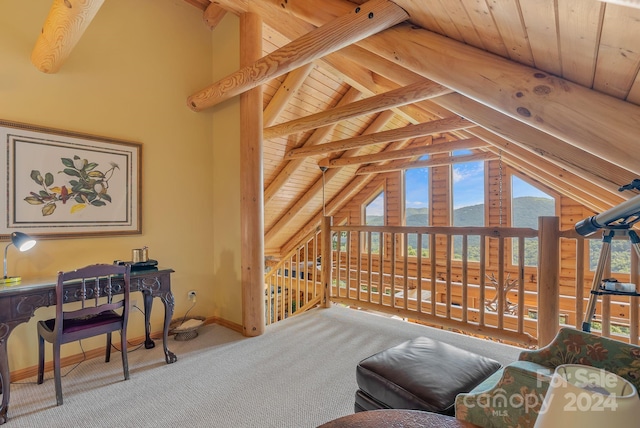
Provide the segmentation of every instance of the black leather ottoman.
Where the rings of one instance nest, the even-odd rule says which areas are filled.
[[[359,388],[355,396],[355,411],[382,409],[408,409],[429,411],[453,416],[456,394],[463,392],[468,392],[501,367],[499,363],[493,360],[426,337],[419,337],[373,355],[361,361],[357,366],[356,379]]]

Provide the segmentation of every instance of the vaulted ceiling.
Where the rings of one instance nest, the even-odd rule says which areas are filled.
[[[466,148],[474,151],[467,159],[501,158],[508,166],[600,213],[635,195],[617,190],[640,175],[640,156],[636,142],[640,129],[640,10],[635,0],[620,0],[625,6],[596,0],[359,0],[183,0],[202,11],[204,23],[214,31],[226,14],[256,13],[263,19],[263,60],[188,97],[188,105],[195,110],[203,110],[252,87],[262,85],[264,106],[265,249],[269,253],[281,253],[318,225],[322,214],[324,181],[327,214],[331,214],[379,172],[406,167],[423,155]]]
[[[354,11],[358,5],[381,17],[389,3],[407,13],[404,21],[350,44],[264,84],[265,113],[279,105],[283,110],[264,117],[265,247],[279,249],[317,225],[322,207],[321,194],[322,174],[318,165],[331,166],[325,174],[328,209],[333,210],[359,190],[374,173],[387,170],[382,164],[406,164],[429,150],[452,150],[462,147],[473,148],[478,158],[499,156],[515,169],[600,213],[634,194],[617,190],[634,179],[640,171],[636,140],[640,126],[640,83],[637,76],[640,63],[640,10],[591,0],[410,0],[355,2],[337,0],[323,1],[321,6],[312,0],[263,1],[188,1],[202,8],[206,16],[218,16],[225,11],[238,14],[251,10],[263,17],[264,55],[279,53],[313,32],[334,25],[337,33],[339,19],[353,20],[345,34],[351,35],[359,30]],[[374,153],[393,151],[396,155],[370,156]],[[280,99],[279,91],[287,91],[286,105]],[[397,153],[412,146],[416,152]]]

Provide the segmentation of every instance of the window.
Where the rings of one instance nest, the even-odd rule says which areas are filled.
[[[381,191],[375,198],[365,205],[364,209],[365,217],[365,225],[374,226],[380,226],[385,224],[384,217],[384,191]]]
[[[452,166],[452,192],[453,214],[453,226],[459,227],[464,226],[485,226],[485,220],[484,216],[485,210],[484,200],[485,190],[485,184],[484,161],[457,163]],[[479,261],[480,248],[480,236],[468,236],[468,261]],[[462,259],[462,236],[455,236],[453,243],[453,259]],[[454,151],[454,155],[471,154],[468,150]]]
[[[516,227],[538,229],[538,217],[543,216],[554,216],[556,211],[554,198],[532,185],[517,177],[513,176],[511,184],[512,184],[512,226]],[[524,263],[528,266],[537,266],[538,262],[538,241],[534,238],[525,238],[524,247]],[[514,265],[518,264],[519,247],[517,239],[512,239],[512,262]]]
[[[385,206],[384,191],[381,191],[377,196],[364,206],[365,225],[370,226],[383,226],[385,223],[384,208]],[[371,235],[371,254],[378,254],[380,246],[380,237],[381,233],[377,232],[373,232]],[[366,236],[362,237],[364,252],[368,251],[368,240]]]
[[[429,168],[416,168],[406,170],[404,175],[405,183],[404,187],[405,191],[404,199],[405,203],[405,226],[426,226],[430,225],[429,216]],[[410,234],[408,237],[408,256],[417,256],[418,238],[417,234]],[[428,235],[422,235],[421,251],[422,257],[428,257],[429,239]],[[424,155],[420,160],[426,159],[429,157]]]

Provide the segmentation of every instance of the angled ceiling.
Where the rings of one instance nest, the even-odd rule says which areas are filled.
[[[216,82],[187,98],[193,110],[203,110],[253,86],[262,85],[264,105],[265,250],[273,255],[287,250],[317,225],[322,214],[324,177],[327,213],[331,214],[378,173],[407,166],[424,154],[471,148],[476,159],[500,158],[514,169],[599,213],[632,196],[633,192],[618,193],[619,186],[630,182],[640,174],[640,153],[635,147],[640,128],[640,9],[593,0],[379,0],[363,1],[327,0],[183,0],[202,11],[205,24],[213,30],[226,14],[257,13],[263,21],[263,60],[241,70],[232,79]],[[102,1],[87,1],[99,7]],[[324,176],[319,165],[327,167]]]
[[[404,166],[429,150],[454,150],[467,144],[480,159],[501,156],[511,167],[563,194],[568,195],[599,213],[634,194],[619,194],[618,187],[637,177],[640,156],[635,149],[640,122],[640,87],[637,76],[640,63],[640,10],[591,0],[488,1],[482,0],[397,0],[391,4],[406,12],[409,19],[334,51],[324,53],[308,65],[277,76],[264,84],[265,122],[264,138],[265,210],[266,248],[284,249],[316,225],[321,213],[322,174],[318,165],[331,167],[325,172],[327,209],[336,209],[376,173],[388,170],[379,163]],[[353,15],[356,7],[380,7],[392,2],[329,0],[319,9],[314,1],[216,1],[212,4],[205,0],[189,2],[202,8],[205,14],[243,13],[250,10],[262,16],[265,58],[301,45],[301,38]],[[389,101],[403,89],[399,103]],[[284,104],[279,90],[290,94]],[[350,116],[340,116],[345,112],[358,112]],[[352,32],[360,31],[354,22]],[[277,115],[269,112],[279,106]]]

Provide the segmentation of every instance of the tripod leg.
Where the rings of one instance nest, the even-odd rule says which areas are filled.
[[[633,248],[635,249],[637,255],[640,257],[640,238],[637,233],[633,230],[629,230],[628,233],[629,239]]]
[[[599,289],[606,264],[610,256],[611,248],[611,242],[615,233],[612,229],[609,233],[603,234],[601,251],[599,257],[598,263],[593,279],[589,301],[582,325],[582,330],[585,332],[591,332],[591,322],[595,313],[595,308],[597,301],[597,294],[594,293]]]

